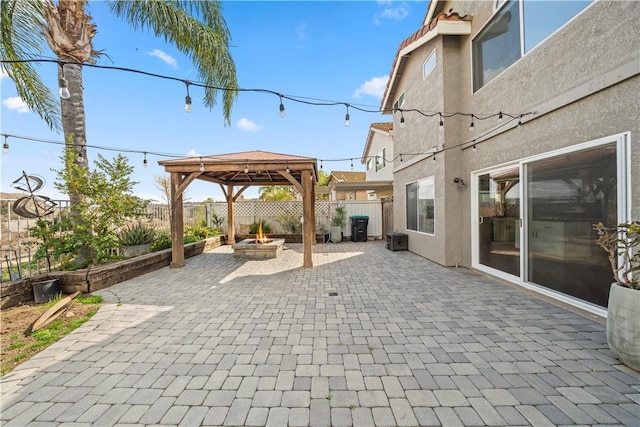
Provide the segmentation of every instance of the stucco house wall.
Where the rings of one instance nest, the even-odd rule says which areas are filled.
[[[372,160],[371,168],[366,170],[366,181],[391,181],[393,178],[393,161],[394,157],[393,140],[391,134],[374,129],[371,129],[372,135],[370,145],[365,157]],[[376,172],[376,156],[380,156],[384,148],[385,152],[385,167]]]
[[[438,117],[428,118],[405,112],[406,127],[399,129],[400,113],[394,113],[394,142],[397,158],[394,164],[395,228],[409,234],[409,250],[444,265],[472,266],[472,236],[474,225],[471,186],[473,172],[521,160],[536,155],[627,132],[630,140],[628,205],[631,218],[640,218],[640,69],[640,40],[638,28],[640,10],[635,2],[597,0],[544,41],[474,93],[472,79],[472,41],[494,14],[494,1],[456,1],[438,2],[435,14],[451,10],[471,17],[471,35],[439,35],[411,52],[404,72],[393,81],[396,98],[404,92],[406,109],[416,108],[422,111],[466,112],[475,114],[504,112],[514,114],[533,112],[523,118],[521,127],[513,121],[487,137],[486,132],[497,127],[496,119],[474,120],[475,130],[468,132],[470,118],[464,116],[446,117],[442,129],[438,124]],[[435,231],[433,235],[406,230],[406,184],[430,176],[435,176]],[[437,66],[427,79],[423,79],[423,63],[434,49],[437,56]],[[417,155],[402,155],[402,153],[422,153]]]

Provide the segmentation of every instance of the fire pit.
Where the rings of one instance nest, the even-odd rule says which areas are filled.
[[[233,245],[234,255],[241,258],[253,260],[270,259],[275,258],[282,252],[284,244],[284,239],[270,239],[263,233],[262,224],[261,222],[255,239],[245,239]]]
[[[275,258],[282,252],[284,244],[284,239],[273,239],[269,240],[265,243],[259,243],[254,239],[245,239],[233,245],[234,255],[241,258],[253,260],[270,259]]]

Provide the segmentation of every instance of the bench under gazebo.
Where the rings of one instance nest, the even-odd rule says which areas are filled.
[[[315,185],[317,181],[317,159],[257,150],[225,154],[190,157],[158,162],[170,176],[172,224],[171,222],[172,260],[169,267],[176,268],[184,266],[184,240],[183,195],[186,188],[196,179],[220,185],[227,202],[227,243],[234,244],[235,238],[234,203],[247,188],[254,186],[274,186],[293,185],[302,196],[303,202],[303,235],[304,257],[303,266],[308,268],[313,266],[312,255],[312,246],[315,241]]]

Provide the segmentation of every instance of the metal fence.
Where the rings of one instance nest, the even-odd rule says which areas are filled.
[[[2,273],[2,281],[12,280],[45,272],[50,268],[45,260],[35,261],[34,256],[40,243],[31,234],[31,228],[36,225],[36,219],[22,218],[13,212],[12,207],[15,200],[1,200],[0,205],[0,261]],[[283,202],[272,202],[251,200],[235,202],[235,234],[248,234],[252,224],[261,221],[269,225],[272,233],[283,234],[301,231],[303,206],[301,201]],[[382,206],[380,201],[315,201],[316,231],[330,230],[332,216],[337,206],[344,206],[348,216],[365,215],[369,217],[367,235],[372,238],[382,238]],[[223,202],[184,205],[184,226],[189,227],[205,224],[211,227],[215,226],[217,220],[225,234],[227,233],[227,204]],[[153,204],[148,206],[148,215],[145,221],[159,230],[170,230],[170,210],[167,204]],[[53,213],[47,216],[46,220],[56,220],[69,213],[69,200],[53,200],[56,204]],[[351,234],[349,222],[344,233],[348,238]]]

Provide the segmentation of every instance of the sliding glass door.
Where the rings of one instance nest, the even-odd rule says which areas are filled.
[[[474,266],[517,283],[535,285],[603,307],[607,306],[608,292],[612,279],[606,253],[595,243],[596,235],[592,225],[599,222],[612,226],[626,219],[626,206],[627,156],[628,144],[626,135],[618,135],[522,160],[509,166],[479,172],[474,175],[475,201],[474,215],[477,219],[475,230]]]
[[[520,276],[520,201],[519,168],[517,165],[506,169],[502,169],[483,174],[478,177],[478,202],[479,224],[479,262],[484,265],[515,276]]]
[[[524,165],[526,176],[527,236],[526,279],[531,282],[606,307],[609,286],[612,281],[606,254],[594,241],[597,237],[592,224],[600,222],[609,225],[616,225],[618,216],[617,183],[617,164],[616,143],[610,144],[531,162]]]

